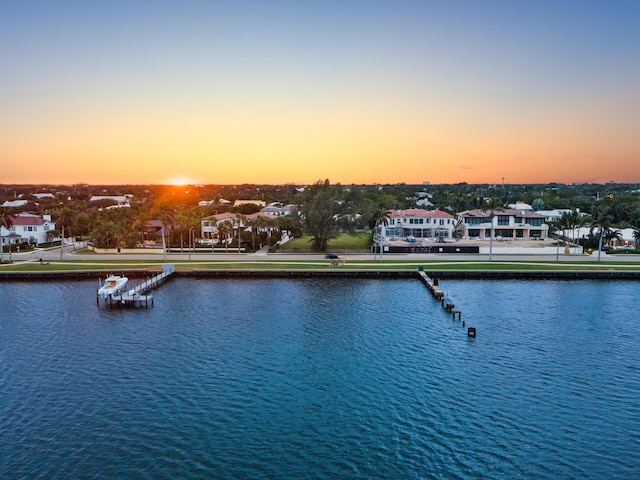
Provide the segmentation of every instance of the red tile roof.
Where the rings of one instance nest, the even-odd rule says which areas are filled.
[[[44,225],[46,222],[53,223],[45,220],[41,217],[29,216],[11,216],[12,224],[15,226],[35,226]]]
[[[406,209],[402,210],[389,210],[389,217],[411,217],[434,218],[453,218],[453,216],[445,212],[438,209],[433,210],[419,209]]]

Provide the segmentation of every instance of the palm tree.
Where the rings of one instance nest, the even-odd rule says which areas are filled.
[[[244,221],[246,220],[246,216],[244,214],[240,213],[236,213],[237,232],[238,242],[238,253],[242,252],[241,251],[241,232],[243,226],[244,228]]]
[[[633,233],[633,237],[635,242],[635,246],[636,250],[639,246],[640,240],[640,227],[635,227]]]
[[[70,227],[73,223],[74,212],[67,207],[61,209],[59,220],[55,223],[61,225],[61,233],[60,256],[61,261],[63,256],[64,243],[65,227]]]
[[[572,242],[574,246],[574,254],[577,253],[576,248],[577,250],[576,230],[585,225],[586,220],[585,216],[580,214],[579,210],[572,210],[569,214],[570,227],[572,230]]]
[[[233,227],[232,221],[225,220],[219,223],[218,223],[216,227],[218,231],[218,235],[220,240],[224,238],[225,248],[225,252],[228,252],[228,234],[232,231]]]
[[[13,225],[13,218],[10,214],[6,214],[4,211],[0,211],[0,229],[3,227],[9,231]],[[0,234],[0,264],[3,260],[4,241]]]
[[[504,210],[501,202],[499,198],[493,197],[487,200],[485,205],[485,209],[483,209],[483,215],[488,209],[488,215],[490,219],[491,228],[490,233],[490,246],[489,261],[492,262],[492,248],[494,233],[494,217],[497,215],[495,214],[501,212]]]
[[[600,211],[596,211],[592,218],[590,225],[591,231],[598,230],[598,235],[599,239],[598,244],[598,254],[597,261],[600,262],[604,236],[611,230],[611,218]]]
[[[605,234],[605,240],[606,240],[608,244],[612,244],[614,241],[618,241],[622,239],[622,233],[620,230],[611,228]]]
[[[558,227],[562,229],[562,233],[563,239],[566,243],[566,230],[572,227],[572,216],[570,212],[564,212],[558,221]],[[565,253],[568,253],[568,247],[565,242]]]
[[[267,240],[268,248],[270,251],[271,245],[271,239],[273,232],[274,227],[275,229],[276,223],[276,222],[274,218],[268,217],[264,217],[265,219],[265,226],[267,230]]]
[[[388,224],[390,219],[391,211],[384,209],[379,209],[374,215],[374,240],[377,234],[379,242],[379,260],[382,261],[383,251],[383,244],[385,236],[385,228]],[[378,234],[378,229],[380,230]]]
[[[556,256],[556,261],[559,261],[559,257],[560,235],[561,225],[559,221],[560,220],[555,220],[548,223],[549,231],[549,235],[556,234],[557,245]]]
[[[256,250],[255,245],[255,236],[256,220],[255,218],[251,218],[246,220],[246,224],[250,229],[252,244],[252,250],[254,251]]]
[[[172,227],[175,223],[174,214],[175,216],[175,210],[173,206],[169,202],[165,201],[161,201],[154,207],[154,212],[161,222],[161,228],[163,247],[163,257],[166,262],[166,251],[167,251],[165,234],[166,226],[171,225]],[[171,244],[171,241],[168,242]]]

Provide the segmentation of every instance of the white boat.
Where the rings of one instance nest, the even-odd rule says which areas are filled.
[[[111,275],[105,279],[104,283],[100,285],[100,287],[97,292],[98,296],[104,298],[111,296],[118,296],[121,292],[125,290],[126,285],[128,281],[128,278],[124,276]]]

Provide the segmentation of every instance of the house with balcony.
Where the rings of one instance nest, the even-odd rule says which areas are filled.
[[[457,213],[457,217],[461,220],[460,228],[463,237],[476,238],[489,238],[491,234],[491,226],[493,222],[494,238],[511,239],[531,239],[546,238],[548,234],[548,226],[545,222],[545,217],[535,212],[517,209],[495,209],[493,219],[490,210],[474,209]]]
[[[384,228],[384,237],[391,240],[404,238],[427,239],[441,239],[452,238],[455,226],[455,218],[451,215],[438,209],[433,210],[419,209],[406,209],[404,210],[389,210],[389,219],[387,224]]]

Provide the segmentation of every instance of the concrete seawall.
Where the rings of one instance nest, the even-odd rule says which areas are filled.
[[[365,278],[374,279],[397,278],[419,278],[418,270],[410,270],[270,270],[235,270],[231,269],[217,270],[194,269],[190,270],[176,271],[175,275],[179,277],[210,278]],[[542,271],[529,270],[523,271],[504,270],[478,271],[435,271],[423,270],[430,278],[463,280],[468,279],[482,279],[501,280],[510,279],[533,280],[640,280],[640,271]],[[137,269],[106,269],[104,270],[57,271],[23,272],[0,272],[0,281],[45,281],[63,279],[96,279],[109,273],[121,274],[133,278],[144,278],[158,274],[157,270]]]

